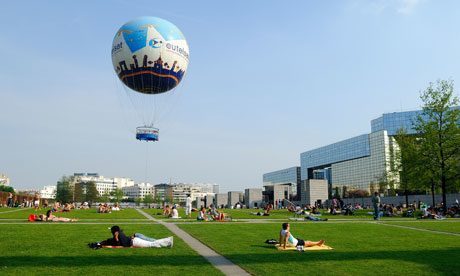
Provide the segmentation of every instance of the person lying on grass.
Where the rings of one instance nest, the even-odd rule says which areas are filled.
[[[319,246],[323,245],[325,241],[321,240],[317,242],[307,241],[305,241],[301,239],[296,239],[290,232],[290,227],[289,223],[284,223],[283,222],[281,231],[280,232],[279,243],[285,250],[287,244],[290,246],[295,246],[299,251],[303,251],[304,246],[307,247],[315,246]]]
[[[46,215],[44,214],[42,214],[38,216],[37,221],[52,222],[73,222],[77,221],[77,219],[73,219],[62,217],[57,217],[52,214],[53,213],[51,209],[47,211]]]
[[[95,249],[103,248],[122,247],[128,247],[147,248],[156,247],[154,248],[167,247],[173,247],[173,236],[167,238],[159,239],[150,238],[142,234],[138,233],[133,234],[131,237],[126,236],[119,226],[115,225],[110,228],[113,237],[101,242],[92,243],[88,244],[89,247]]]

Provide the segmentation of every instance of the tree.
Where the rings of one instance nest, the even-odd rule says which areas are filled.
[[[103,194],[98,198],[99,202],[108,202],[110,197],[110,194],[106,192],[106,193]]]
[[[142,199],[138,197],[136,199],[135,197],[135,202],[136,206],[139,206],[142,201]]]
[[[4,185],[0,185],[0,192],[10,192],[14,194],[15,192],[13,187]]]
[[[150,204],[154,202],[154,199],[152,195],[150,194],[148,194],[144,196],[143,202],[149,206],[150,209]]]
[[[342,188],[342,198],[347,198],[348,196],[348,188],[345,184]]]
[[[116,189],[116,190],[110,193],[110,194],[113,198],[115,201],[116,202],[121,202],[122,198],[123,200],[124,194],[122,189]]]
[[[87,201],[85,199],[86,196],[84,192],[84,183],[75,183],[74,188],[74,195],[73,197],[74,201],[79,202]]]
[[[59,201],[65,203],[72,202],[73,200],[73,188],[71,184],[72,182],[72,177],[63,176],[60,181],[59,180],[57,184],[56,197],[56,201]]]
[[[358,198],[367,197],[369,196],[369,192],[367,190],[357,189],[355,190],[351,190],[348,192],[348,196],[352,198]]]
[[[460,108],[457,107],[459,100],[457,96],[454,96],[454,89],[452,80],[438,80],[436,84],[430,83],[427,89],[421,93],[421,98],[423,102],[423,113],[416,119],[415,128],[420,135],[420,154],[426,162],[432,175],[432,186],[439,182],[442,192],[442,201],[446,205],[446,191],[455,189],[455,185],[459,176],[458,166],[460,150]]]
[[[91,181],[90,182],[86,182],[86,201],[91,202],[97,201],[97,200],[99,197],[100,196],[98,191],[97,190],[95,182]]]
[[[337,185],[334,189],[334,196],[333,197],[341,198],[340,197],[339,188]]]
[[[161,204],[162,203],[162,199],[160,195],[161,194],[155,193],[154,202],[158,204]]]

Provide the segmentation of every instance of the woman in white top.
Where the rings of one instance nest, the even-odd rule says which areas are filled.
[[[290,227],[289,223],[283,223],[282,226],[282,230],[280,231],[280,235],[279,244],[285,249],[287,243],[292,246],[296,246],[298,251],[302,251],[304,246],[309,247],[319,245],[317,246],[321,246],[326,241],[322,240],[321,240],[317,242],[307,241],[305,241],[301,239],[296,239],[290,232]]]
[[[176,219],[180,218],[178,212],[177,208],[175,207],[177,206],[173,206],[171,213],[171,218]]]
[[[206,214],[206,209],[203,207],[202,207],[197,217],[197,220],[201,220],[208,221],[208,218]]]

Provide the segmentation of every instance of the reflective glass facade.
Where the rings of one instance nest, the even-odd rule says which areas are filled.
[[[297,195],[297,191],[300,190],[301,177],[300,172],[300,167],[293,167],[284,169],[264,174],[263,179],[264,186],[270,185],[281,184],[291,183],[291,192],[294,197]]]
[[[370,140],[371,154],[365,157],[332,164],[331,168],[332,174],[332,187],[340,186],[338,187],[347,186],[352,189],[362,189],[366,190],[370,188],[370,183],[377,183],[384,175],[388,174],[388,170],[390,149],[390,138],[385,130],[369,134]]]
[[[422,111],[409,111],[407,112],[400,112],[388,113],[384,114],[380,117],[371,121],[371,132],[375,132],[383,130],[387,131],[388,135],[392,136],[396,135],[398,131],[402,128],[409,134],[414,134],[415,132],[413,127],[416,120],[418,116],[422,114]]]
[[[325,177],[331,185],[331,188],[347,186],[351,189],[370,189],[371,185],[378,182],[385,177],[391,177],[398,183],[397,176],[391,174],[389,166],[395,152],[399,150],[393,136],[402,128],[409,134],[415,133],[413,126],[418,116],[422,114],[422,111],[410,111],[406,112],[388,113],[371,121],[371,133],[362,135],[302,153],[300,154],[301,164],[301,179],[304,180],[314,178],[320,176],[313,174],[319,170],[330,168],[328,177]]]
[[[326,146],[305,152],[300,154],[301,168],[301,180],[308,179],[308,174],[307,169],[331,165],[331,164],[348,160],[365,157],[370,155],[370,147],[369,136],[368,134],[364,134]]]

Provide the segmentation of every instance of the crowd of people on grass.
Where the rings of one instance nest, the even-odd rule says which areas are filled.
[[[112,211],[120,211],[121,209],[119,204],[117,203],[113,204],[115,205],[110,205],[107,203],[99,203],[97,210],[97,213],[112,213]],[[83,204],[82,206],[84,206]],[[84,208],[86,208],[85,206]]]

